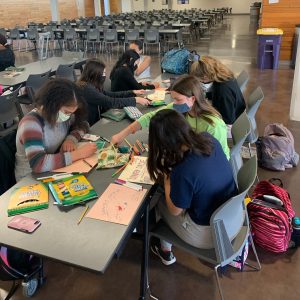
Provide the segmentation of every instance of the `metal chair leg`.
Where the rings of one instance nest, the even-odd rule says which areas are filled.
[[[249,234],[249,238],[253,252],[255,256],[257,264],[257,266],[254,266],[250,264],[245,262],[245,264],[253,268],[254,269],[259,271],[260,269],[261,271],[261,266],[260,261],[258,257],[255,245],[251,234]]]
[[[216,267],[215,265],[215,269],[214,267],[217,282],[219,293],[222,300],[224,300],[223,294],[219,278],[218,270],[221,265],[217,265]]]

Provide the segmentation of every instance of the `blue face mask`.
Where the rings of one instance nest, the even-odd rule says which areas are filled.
[[[186,103],[180,104],[175,104],[174,102],[173,107],[177,112],[181,113],[185,113],[190,111],[191,110],[191,106],[190,108]]]

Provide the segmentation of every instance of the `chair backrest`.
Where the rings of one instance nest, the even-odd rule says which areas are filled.
[[[250,132],[251,128],[250,127],[250,122],[246,112],[243,112],[239,117],[233,124],[231,128],[231,132],[233,144],[233,146],[230,151],[230,161],[232,168],[235,180],[237,181],[237,174],[239,170],[243,164],[243,160],[241,154],[241,148]]]
[[[239,75],[238,75],[236,79],[239,87],[241,91],[241,92],[245,92],[244,91],[249,80],[249,74],[244,70],[243,69]]]
[[[117,30],[115,29],[104,29],[103,33],[104,41],[107,42],[117,42],[118,40]]]
[[[144,43],[159,43],[159,33],[158,29],[145,29],[144,36]]]
[[[56,71],[56,77],[60,78],[64,78],[68,79],[72,81],[75,81],[76,79],[74,70],[75,66],[75,63],[71,63],[73,64],[59,65]]]
[[[94,28],[91,29],[90,27],[88,30],[87,28],[87,40],[90,41],[99,41],[100,37],[100,33],[98,29]]]
[[[10,32],[10,39],[12,39],[16,40],[20,39],[20,34],[19,29],[15,28],[13,29],[11,29]]]
[[[39,38],[38,30],[35,28],[30,28],[32,29],[28,29],[27,32],[27,39],[30,40],[38,40]]]
[[[64,40],[73,40],[77,38],[77,36],[76,32],[74,28],[65,28],[64,31]]]
[[[16,128],[17,128],[18,120],[20,120],[23,116],[22,110],[18,101],[17,100],[17,96],[19,92],[19,88],[7,95],[0,96],[0,136],[5,136]]]
[[[128,43],[139,39],[139,30],[136,28],[132,29],[126,29],[125,32],[125,43]]]
[[[26,82],[26,86],[29,97],[33,100],[35,94],[49,78],[51,71],[51,70],[41,74],[30,74]]]
[[[253,184],[255,180],[257,172],[257,157],[253,156],[245,163],[239,171],[237,177],[239,194],[231,198],[216,210],[211,217],[210,224],[213,230],[212,231],[216,255],[218,262],[223,266],[231,262],[234,255],[236,256],[244,245],[248,237],[249,231],[249,223],[245,206],[244,201],[245,196]],[[238,234],[238,238],[231,242],[229,238]],[[244,229],[241,225],[245,225]]]
[[[4,28],[0,28],[0,34],[6,37],[7,35],[6,29]]]
[[[247,114],[250,121],[251,126],[251,130],[249,135],[248,136],[247,140],[251,143],[257,142],[256,141],[258,137],[258,133],[256,121],[255,116],[258,109],[261,103],[264,98],[264,95],[262,90],[261,87],[257,87],[250,95],[248,99],[247,106]]]

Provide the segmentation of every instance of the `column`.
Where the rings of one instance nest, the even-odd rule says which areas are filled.
[[[290,110],[290,119],[296,121],[300,121],[300,88],[299,90],[300,84],[300,38],[298,39],[297,52],[295,68],[293,84],[291,101]]]
[[[101,16],[101,7],[100,0],[94,0],[95,15],[96,16]]]
[[[58,8],[58,4],[57,0],[50,0],[51,13],[52,21],[60,21],[59,11]]]

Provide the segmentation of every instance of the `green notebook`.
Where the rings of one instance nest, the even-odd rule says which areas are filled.
[[[119,121],[123,120],[126,116],[126,114],[124,110],[122,109],[111,109],[102,114],[100,115],[103,117],[111,119],[115,121]]]

